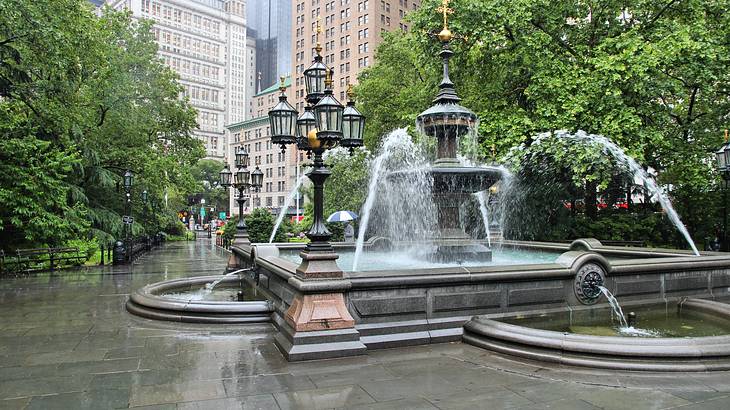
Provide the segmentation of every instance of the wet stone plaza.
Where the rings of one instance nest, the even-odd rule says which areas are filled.
[[[0,409],[285,409],[289,408],[460,409],[486,408],[553,409],[730,409],[730,372],[678,373],[620,372],[537,363],[498,354],[460,342],[369,351],[366,355],[341,359],[287,362],[274,343],[275,330],[273,324],[223,325],[185,324],[144,319],[127,313],[124,306],[130,292],[149,283],[182,277],[221,274],[229,256],[206,240],[170,243],[141,257],[132,266],[91,268],[4,278],[0,279]]]

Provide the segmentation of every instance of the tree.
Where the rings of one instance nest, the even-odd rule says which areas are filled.
[[[709,192],[717,186],[709,154],[721,144],[721,131],[730,112],[729,85],[730,44],[726,40],[730,30],[727,0],[693,1],[608,0],[587,2],[534,0],[454,0],[451,5],[456,11],[450,18],[450,28],[463,38],[452,41],[451,77],[465,105],[476,112],[480,120],[482,152],[489,153],[493,145],[498,156],[503,156],[514,146],[532,144],[531,137],[539,132],[563,129],[606,135],[644,165],[657,171],[660,183],[673,185],[675,196],[693,198],[677,203],[681,215],[688,215],[690,231],[705,231],[708,223],[694,217],[691,202],[710,199]],[[408,113],[417,114],[431,103],[416,97],[418,85],[404,68],[414,64],[426,72],[439,74],[437,53],[440,44],[425,33],[441,26],[441,17],[434,12],[437,0],[427,0],[409,16],[411,31],[403,35],[388,37],[378,51],[376,64],[362,75],[357,91],[374,131],[413,124]],[[373,90],[381,90],[383,85],[375,72],[387,79],[399,72],[399,66],[403,73],[403,88],[385,93],[387,104],[383,106]],[[573,171],[583,171],[584,189],[595,190],[596,175],[589,165],[576,162]],[[423,76],[422,89],[433,90],[439,76]],[[399,61],[397,50],[403,51],[406,63]],[[703,212],[704,216],[712,218],[714,212]]]
[[[175,74],[158,58],[150,22],[134,22],[129,13],[105,9],[99,18],[93,13],[89,4],[82,0],[8,0],[0,4],[0,129],[4,130],[0,144],[0,197],[13,205],[0,209],[0,246],[16,247],[29,245],[60,244],[72,238],[85,238],[90,235],[108,239],[121,233],[122,193],[119,187],[122,173],[129,168],[136,176],[132,197],[136,220],[133,230],[138,233],[153,232],[174,219],[174,211],[195,185],[188,169],[204,154],[201,143],[190,132],[195,125],[195,111],[181,95],[182,89]],[[149,194],[149,204],[142,204],[141,193],[145,189]]]
[[[215,207],[216,210],[227,211],[229,207],[229,193],[227,188],[223,188],[220,184],[219,174],[223,169],[225,164],[221,161],[210,159],[200,159],[192,169],[191,173],[193,177],[198,183],[198,192],[202,194],[206,199],[208,206]]]
[[[252,243],[268,243],[272,231],[275,223],[273,215],[267,209],[261,208],[255,208],[250,214],[245,217],[249,238]],[[286,241],[286,226],[281,226],[274,238],[274,242],[281,242]]]

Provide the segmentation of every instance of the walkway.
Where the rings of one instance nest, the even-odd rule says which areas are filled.
[[[460,343],[376,351],[362,357],[288,364],[273,345],[273,329],[271,325],[217,326],[165,323],[130,316],[123,307],[129,291],[148,283],[170,278],[223,272],[227,257],[207,241],[171,243],[143,257],[130,268],[101,268],[0,279],[0,409],[108,409],[129,407],[151,409],[278,409],[298,408],[451,409],[499,408],[612,409],[730,409],[730,374],[645,374],[571,369],[521,362]]]

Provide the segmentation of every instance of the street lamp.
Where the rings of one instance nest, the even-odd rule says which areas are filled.
[[[317,38],[313,65],[303,72],[307,91],[305,111],[297,118],[297,112],[286,101],[286,88],[282,78],[280,102],[269,114],[272,136],[272,143],[283,145],[296,143],[297,149],[306,151],[309,158],[313,154],[313,167],[307,174],[314,186],[314,218],[312,226],[306,235],[311,240],[301,254],[302,262],[297,269],[297,275],[306,278],[335,278],[342,277],[342,272],[335,262],[338,257],[330,243],[331,233],[326,227],[323,213],[324,183],[332,172],[324,165],[323,156],[324,152],[341,144],[351,149],[362,145],[361,131],[364,126],[364,119],[360,113],[348,104],[348,118],[344,116],[346,108],[333,96],[333,71],[323,64],[321,54],[322,48]],[[322,32],[318,22],[316,32],[318,36]],[[347,126],[347,130],[342,129]]]
[[[147,219],[147,212],[148,196],[148,192],[145,188],[141,194],[141,198],[143,205],[143,219],[142,223],[145,223]],[[144,233],[147,234],[147,232]]]
[[[259,189],[261,186],[263,174],[257,166],[253,174],[247,168],[250,163],[250,158],[248,152],[242,147],[238,147],[235,153],[235,163],[238,168],[234,175],[229,169],[227,164],[219,175],[221,186],[228,188],[231,186],[238,190],[238,195],[237,202],[239,206],[239,220],[236,227],[237,229],[235,244],[239,245],[244,244],[250,244],[246,227],[244,216],[244,207],[246,200],[244,194],[248,192],[250,188]],[[234,180],[231,182],[232,176]]]
[[[721,248],[724,252],[729,250],[727,232],[727,202],[728,191],[730,188],[730,144],[728,141],[728,130],[725,130],[725,142],[719,150],[715,152],[718,170],[722,177],[720,185],[723,190],[723,226],[721,242]]]
[[[347,95],[349,100],[343,112],[343,136],[340,145],[349,148],[351,155],[355,147],[363,146],[363,137],[365,121],[365,118],[355,107],[354,95],[351,83],[348,86]]]
[[[125,229],[125,253],[127,262],[131,262],[131,224],[132,226],[131,217],[131,190],[133,183],[133,175],[131,170],[126,170],[123,176],[123,183],[125,194],[124,209],[125,217],[123,222]]]

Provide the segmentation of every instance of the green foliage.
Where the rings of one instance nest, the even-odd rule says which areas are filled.
[[[273,215],[267,209],[261,208],[255,208],[250,214],[245,216],[246,223],[250,241],[253,243],[268,243],[275,221]],[[286,241],[286,235],[285,224],[282,224],[276,234],[274,240],[276,242],[281,242]]]
[[[179,98],[182,89],[175,74],[158,57],[150,22],[132,20],[129,13],[105,9],[99,18],[94,13],[85,0],[10,0],[0,3],[0,132],[4,136],[0,141],[0,198],[4,205],[0,213],[0,248],[62,243],[73,238],[86,238],[89,233],[105,241],[122,234],[123,194],[119,188],[122,173],[128,168],[136,174],[132,195],[132,213],[136,221],[132,231],[154,233],[166,225],[196,186],[189,169],[204,153],[201,142],[189,133],[195,126],[195,112],[185,99]],[[140,196],[143,189],[149,192],[149,202],[143,205]]]
[[[351,155],[344,149],[329,151],[325,162],[333,174],[325,182],[325,190],[324,213],[325,218],[336,211],[349,210],[359,214],[361,208],[366,198],[370,174],[369,170],[370,156],[369,151],[362,149],[357,150]]]
[[[719,203],[712,191],[718,188],[711,153],[721,145],[721,137],[730,109],[730,57],[728,0],[684,1],[611,0],[596,2],[529,0],[454,0],[450,5],[457,11],[450,17],[450,30],[463,37],[452,41],[451,77],[464,104],[479,116],[482,154],[486,157],[505,158],[513,147],[532,144],[531,136],[541,132],[562,129],[607,135],[645,167],[656,170],[660,184],[671,185],[675,206],[693,234],[703,236],[712,231]],[[409,16],[411,32],[387,37],[377,52],[376,64],[362,74],[356,90],[368,119],[368,146],[375,146],[385,132],[397,127],[412,126],[414,116],[428,107],[440,78],[439,43],[425,33],[440,28],[441,18],[434,10],[439,0],[427,0]],[[542,155],[534,151],[528,156],[557,155],[552,162],[560,187],[550,184],[552,203],[545,196],[526,204],[529,209],[543,208],[549,220],[562,206],[556,199],[566,200],[582,195],[589,199],[608,189],[618,174],[597,151],[583,148],[567,149],[559,145],[542,147]],[[588,210],[590,218],[598,217],[594,209]],[[703,213],[695,210],[697,203],[702,203]]]
[[[225,224],[223,227],[223,237],[228,240],[233,240],[234,237],[236,232],[237,219],[235,218],[230,218]]]
[[[221,187],[219,183],[219,173],[223,169],[225,164],[221,161],[210,159],[200,159],[191,170],[192,177],[198,182],[197,191],[201,193],[206,200],[206,207],[214,207],[216,211],[226,211],[229,207],[229,194],[228,189]]]
[[[78,239],[74,239],[66,242],[63,246],[66,247],[74,247],[79,249],[79,253],[85,256],[86,260],[88,260],[94,256],[97,252],[99,248],[99,242],[94,239],[88,240]]]

